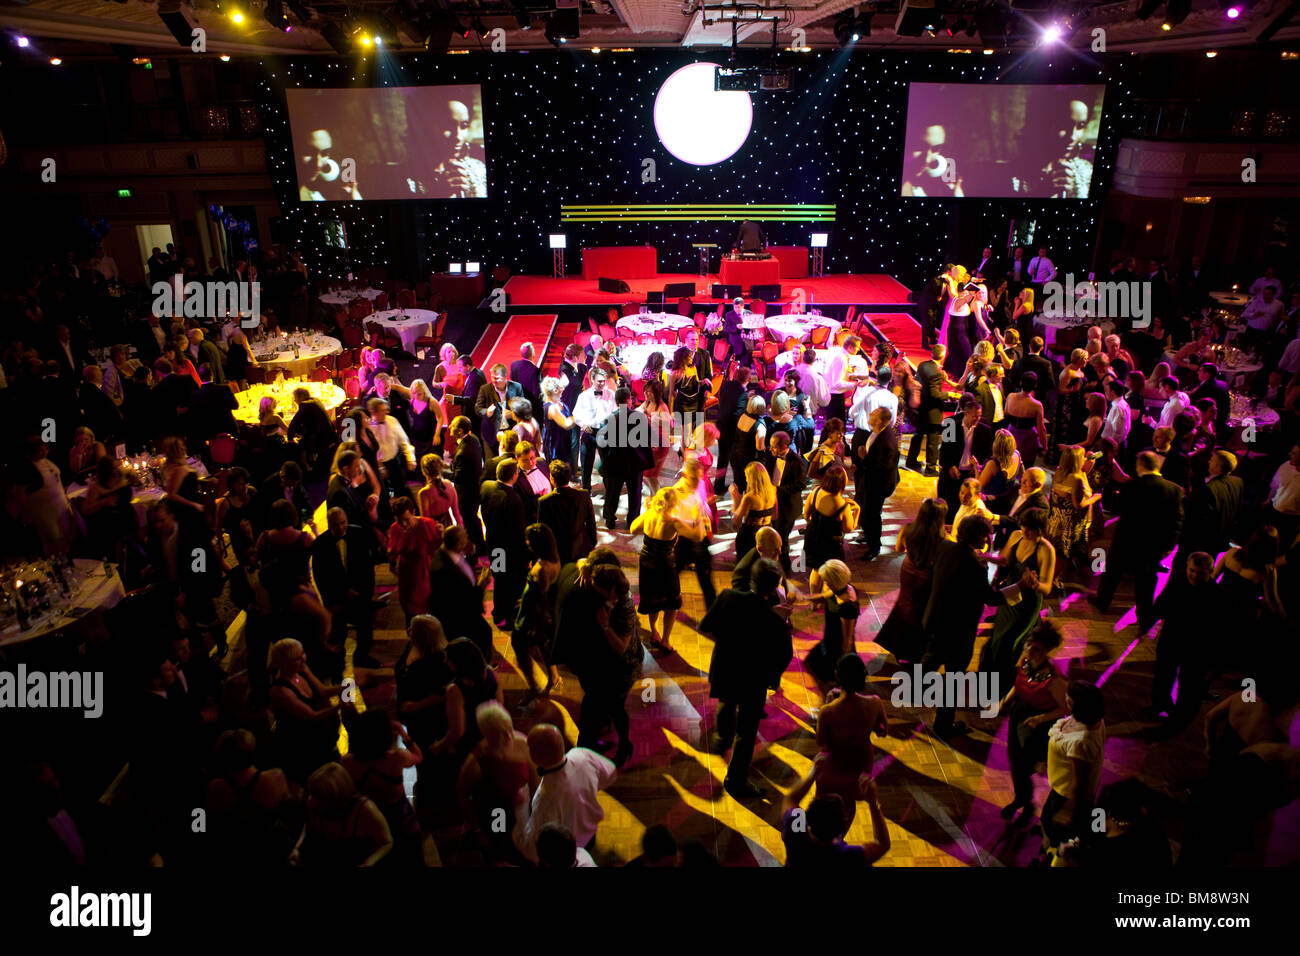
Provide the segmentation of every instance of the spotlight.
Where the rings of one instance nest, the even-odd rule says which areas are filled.
[[[383,42],[382,36],[375,35],[374,40],[374,44],[377,46],[382,46]]]
[[[854,28],[855,18],[854,10],[850,8],[840,12],[835,18],[833,25],[833,30],[837,41],[841,46],[845,46],[859,38]]]
[[[360,37],[360,41],[363,46],[369,47],[372,43],[372,38],[368,35],[363,35]]]
[[[270,25],[281,32],[288,32],[292,29],[287,18],[284,14],[283,3],[279,0],[268,0],[264,12],[264,17]]]
[[[1217,55],[1217,51],[1211,50],[1205,52],[1205,56],[1208,58],[1215,58]]]
[[[20,35],[15,37],[15,41],[18,47],[26,49],[30,46],[30,41],[28,37]]]
[[[1161,24],[1162,31],[1168,31],[1172,30],[1172,24],[1167,20]]]
[[[1234,20],[1240,17],[1242,10],[1241,6],[1234,5],[1227,8],[1225,15],[1229,20]]]
[[[1046,45],[1058,42],[1061,38],[1062,32],[1059,26],[1052,24],[1042,30],[1040,41],[1043,45]]]
[[[230,17],[231,21],[236,24],[243,24],[245,20],[244,14],[238,10],[231,12]]]
[[[62,59],[57,57],[52,57],[49,61],[52,66],[58,66],[62,64]]]

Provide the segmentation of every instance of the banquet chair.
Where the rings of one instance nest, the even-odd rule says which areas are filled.
[[[614,341],[617,336],[616,328],[613,324],[599,323],[598,328],[599,334],[604,341]]]
[[[678,314],[687,317],[691,316],[694,308],[693,300],[688,297],[684,297],[678,300],[678,305],[677,310]]]
[[[707,312],[695,312],[693,316],[693,322],[697,329],[702,332],[706,329],[708,316]]]
[[[599,330],[596,319],[592,316],[588,316],[587,320],[587,324],[590,330],[591,334],[599,334]]]
[[[852,334],[852,330],[845,326],[842,326],[835,331],[834,340],[834,344],[838,346],[842,345],[843,341]]]
[[[387,292],[381,292],[374,300],[374,311],[379,312],[386,311],[389,306],[389,296]]]
[[[844,327],[850,326],[853,321],[856,314],[856,306],[850,305],[847,310],[843,322]]]
[[[712,354],[714,361],[719,363],[726,362],[731,354],[729,344],[725,338],[720,337],[713,342]]]
[[[636,344],[654,344],[656,341],[655,333],[643,333],[636,335],[635,340]]]
[[[318,366],[312,369],[308,376],[308,380],[316,382],[329,382],[332,378],[332,372],[328,367],[322,366]]]
[[[355,400],[360,398],[361,394],[361,384],[358,376],[354,378],[346,378],[344,381],[344,392],[346,397],[350,400]]]
[[[342,327],[342,343],[345,349],[350,350],[358,350],[364,343],[364,329],[362,325],[357,322],[349,321]]]
[[[768,340],[764,342],[761,348],[761,354],[762,360],[765,365],[772,364],[781,352],[781,344],[775,341]]]
[[[267,370],[266,366],[258,365],[249,365],[246,371],[247,379],[250,385],[264,384],[267,380]]]
[[[657,344],[670,345],[676,345],[678,341],[677,334],[674,330],[660,330],[654,334],[654,340]]]
[[[593,335],[595,331],[580,331],[573,333],[572,342],[580,347],[585,349]]]
[[[783,351],[791,351],[798,348],[802,345],[802,341],[794,336],[787,336],[783,345]]]
[[[816,349],[825,347],[830,335],[831,327],[820,324],[812,328],[809,338],[810,346]]]
[[[429,302],[430,284],[428,281],[421,281],[416,283],[415,288],[415,299],[417,303],[423,303],[427,304]]]
[[[363,298],[359,298],[352,301],[349,307],[348,314],[349,319],[355,321],[359,321],[369,315],[374,311],[372,301]]]
[[[638,377],[631,380],[630,385],[633,396],[638,405],[645,400],[645,396],[646,380]]]
[[[228,433],[223,432],[208,440],[208,448],[210,459],[214,465],[223,468],[229,467],[234,463],[238,447],[238,441],[236,437]]]
[[[397,304],[399,308],[406,309],[414,309],[416,306],[416,299],[415,292],[409,288],[403,288],[397,292]]]
[[[766,317],[767,313],[767,303],[761,300],[754,300],[751,304],[750,311],[759,316]]]

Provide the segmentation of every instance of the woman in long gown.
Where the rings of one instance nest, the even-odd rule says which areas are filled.
[[[1086,556],[1092,520],[1092,505],[1099,501],[1101,496],[1093,493],[1084,470],[1084,451],[1076,445],[1063,449],[1058,468],[1054,475],[1049,501],[1050,509],[1047,521],[1046,535],[1052,544],[1058,560],[1058,573],[1061,562],[1073,562]]]
[[[1069,364],[1062,370],[1058,379],[1058,402],[1055,420],[1054,439],[1057,446],[1066,445],[1079,441],[1084,437],[1085,421],[1084,394],[1085,377],[1083,370],[1088,360],[1088,353],[1082,349],[1075,349],[1071,354]]]
[[[900,573],[900,587],[894,605],[876,637],[876,643],[893,653],[899,663],[918,661],[925,650],[926,637],[921,625],[922,616],[930,594],[934,561],[943,537],[948,505],[943,499],[931,498],[923,501],[914,520],[899,533],[895,549],[906,554]]]
[[[1043,404],[1035,397],[1034,391],[1038,382],[1036,373],[1027,370],[1021,377],[1020,390],[1007,398],[1005,404],[1005,420],[1007,429],[1015,440],[1025,467],[1034,468],[1040,449],[1046,449],[1047,441]]]
[[[1024,465],[1011,432],[1006,429],[999,429],[994,438],[991,456],[982,469],[978,479],[981,491],[990,511],[995,514],[1006,514],[1016,499],[1019,483],[1024,471]]]
[[[855,628],[861,611],[857,591],[852,587],[850,570],[843,561],[831,560],[816,569],[810,578],[810,592],[814,598],[825,601],[824,629],[822,639],[804,659],[804,667],[814,678],[823,701],[834,684],[837,664],[846,655],[856,653]],[[811,709],[810,716],[816,718],[821,710],[819,705]]]
[[[772,525],[776,508],[776,491],[766,470],[760,462],[751,462],[745,467],[744,482],[747,490],[742,494],[737,484],[731,486],[733,506],[732,514],[737,533],[735,541],[735,558],[737,562],[753,549],[758,528]]]
[[[829,467],[819,479],[819,487],[809,495],[804,508],[804,515],[806,522],[804,556],[809,567],[815,569],[832,559],[844,561],[844,556],[843,536],[857,528],[861,510],[857,503],[842,496],[847,484],[847,471],[840,465],[836,464]]]
[[[947,303],[939,340],[947,344],[949,349],[943,368],[955,380],[965,375],[967,362],[973,353],[974,344],[977,339],[976,322],[973,305],[979,298],[976,290],[963,288],[970,280],[969,274],[963,266],[958,265],[943,276]]]
[[[562,400],[563,387],[559,378],[547,377],[541,384],[543,400],[542,417],[542,441],[543,457],[548,461],[569,462],[571,457],[574,423],[571,410]]]
[[[1051,593],[1055,574],[1055,550],[1043,536],[1047,516],[1039,509],[1032,509],[1021,515],[1019,529],[1010,536],[998,557],[991,560],[1001,566],[995,584],[1002,589],[1007,602],[998,607],[991,636],[981,652],[979,670],[996,674],[1002,687],[1010,686],[1014,678],[1014,670],[1027,636],[1037,626],[1045,597]]]
[[[840,795],[845,810],[846,826],[850,826],[855,816],[860,776],[871,771],[873,760],[872,733],[883,736],[888,732],[887,706],[878,696],[866,694],[867,674],[866,666],[858,655],[850,654],[841,658],[834,670],[840,692],[832,691],[829,699],[818,715],[816,737],[819,748],[829,759],[817,783],[818,793],[835,793]]]

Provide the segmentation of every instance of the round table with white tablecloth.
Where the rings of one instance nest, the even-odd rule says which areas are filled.
[[[117,605],[125,595],[122,579],[115,569],[106,576],[103,563],[91,560],[76,559],[68,582],[70,593],[65,598],[48,574],[46,562],[15,566],[4,570],[9,586],[22,579],[16,575],[38,573],[45,578],[50,608],[31,620],[29,629],[23,631],[15,615],[6,613],[0,624],[0,646],[17,644],[53,634]]]
[[[254,346],[253,354],[258,363],[271,373],[283,371],[287,377],[302,377],[317,366],[322,359],[342,352],[342,344],[337,338],[313,334],[292,334],[278,337],[280,342],[270,342]]]
[[[1105,335],[1114,331],[1115,325],[1113,320],[1091,317],[1049,316],[1040,313],[1033,316],[1033,323],[1036,329],[1042,329],[1043,337],[1046,344],[1054,344],[1059,330],[1076,328],[1082,330],[1085,336],[1088,328],[1094,325],[1099,325]]]
[[[619,348],[618,353],[620,362],[634,379],[639,377],[651,354],[658,353],[663,355],[665,362],[664,367],[666,371],[669,367],[674,353],[679,346],[675,344],[640,343],[624,345]]]
[[[1222,307],[1240,309],[1244,308],[1250,301],[1250,295],[1234,291],[1220,291],[1209,293],[1210,298]]]
[[[1254,405],[1250,396],[1232,392],[1228,425],[1230,429],[1241,429],[1253,422],[1255,429],[1267,430],[1276,427],[1280,421],[1280,415],[1278,411],[1263,403]]]
[[[239,421],[254,425],[260,424],[260,402],[264,396],[272,396],[275,400],[276,411],[287,424],[296,413],[297,408],[293,392],[299,387],[306,388],[314,399],[320,401],[332,418],[335,410],[342,404],[346,397],[344,390],[330,382],[314,382],[298,378],[276,383],[254,385],[237,394],[238,407],[233,412],[233,416]]]
[[[319,301],[325,304],[346,307],[356,299],[361,298],[373,301],[382,294],[382,290],[373,288],[366,288],[358,290],[345,290],[328,293],[319,297]]]
[[[652,312],[626,316],[618,320],[615,327],[617,332],[635,335],[653,334],[664,331],[675,331],[695,325],[692,318],[673,313]]]
[[[800,368],[802,364],[802,357],[804,349],[781,352],[775,359],[775,369],[779,378],[783,378],[786,372],[793,368]],[[813,350],[816,357],[813,366],[816,371],[824,376],[826,372],[828,360],[833,350],[831,349],[819,348]]]
[[[421,309],[393,309],[382,312],[377,312],[363,319],[363,325],[377,324],[396,333],[401,340],[403,349],[412,355],[416,355],[416,340],[422,337],[431,337],[438,317],[437,312]]]
[[[792,337],[802,341],[809,337],[814,329],[820,326],[829,327],[828,343],[842,325],[840,321],[828,317],[810,314],[784,314],[776,316],[767,316],[765,326],[783,342],[788,338]]]
[[[145,524],[148,510],[154,503],[164,498],[166,494],[162,488],[155,485],[150,487],[134,487],[131,502],[141,526]],[[88,491],[88,485],[73,484],[68,486],[67,491],[68,498],[76,507],[81,508],[80,501],[85,498]]]

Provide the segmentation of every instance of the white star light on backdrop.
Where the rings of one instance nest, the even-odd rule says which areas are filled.
[[[976,218],[977,244],[1004,242],[1009,218],[1034,218],[1057,264],[1072,263],[1077,271],[1093,257],[1097,223],[1120,131],[1129,114],[1128,58],[1112,71],[1091,199],[1030,203],[1016,200],[902,200],[897,191],[908,82],[993,82],[1001,69],[966,57],[823,53],[800,57],[794,92],[758,96],[748,139],[731,157],[708,167],[671,164],[654,130],[652,93],[686,60],[679,54],[648,52],[596,58],[566,50],[552,56],[496,54],[406,60],[402,83],[415,85],[482,83],[490,192],[488,200],[464,202],[413,201],[349,204],[299,203],[282,87],[350,85],[348,65],[309,58],[276,64],[260,87],[269,169],[281,201],[291,245],[308,253],[326,278],[342,278],[347,269],[340,253],[324,244],[324,223],[342,219],[348,227],[350,267],[390,266],[392,276],[422,279],[441,262],[469,257],[535,274],[549,273],[546,233],[567,230],[574,245],[655,244],[661,271],[695,273],[699,261],[691,241],[730,242],[736,225],[727,222],[571,223],[560,226],[559,205],[577,203],[836,203],[837,211],[826,261],[829,272],[889,272],[911,286],[949,256],[970,255],[968,217]],[[1049,78],[1041,64],[1026,61],[1007,82],[1085,82],[1107,73],[1084,64],[1065,64]],[[774,243],[804,245],[814,224],[768,222],[765,226]],[[642,183],[642,159],[658,159],[658,181]],[[556,114],[540,105],[548,101],[563,106]]]

